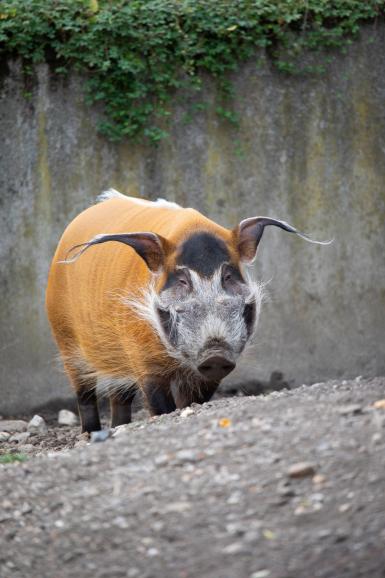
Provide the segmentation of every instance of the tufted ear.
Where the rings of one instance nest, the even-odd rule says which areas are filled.
[[[258,246],[266,226],[273,225],[278,227],[290,233],[294,233],[308,242],[324,245],[332,243],[332,240],[328,241],[316,241],[312,239],[306,234],[299,231],[284,221],[266,217],[254,217],[243,220],[233,232],[235,234],[237,241],[237,247],[241,261],[250,263],[254,260]]]
[[[103,234],[96,235],[94,238],[87,242],[73,246],[68,252],[66,258],[62,263],[71,263],[75,261],[87,250],[92,246],[103,243],[113,241],[126,244],[135,250],[138,255],[144,260],[151,271],[157,272],[163,268],[165,260],[165,256],[169,249],[169,244],[165,239],[160,236],[150,232],[139,232],[137,233]],[[72,254],[77,249],[79,250]]]

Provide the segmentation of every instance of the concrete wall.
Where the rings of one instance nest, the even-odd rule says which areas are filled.
[[[313,246],[278,230],[266,230],[255,267],[257,277],[270,282],[270,301],[264,305],[256,343],[230,379],[267,378],[272,370],[279,370],[299,384],[332,377],[382,374],[385,370],[385,288],[384,257],[385,161],[385,77],[384,72],[385,26],[367,27],[345,56],[340,54],[321,77],[288,77],[273,70],[267,60],[246,64],[234,77],[236,94],[235,105],[242,122],[238,130],[219,120],[214,111],[214,89],[208,81],[204,96],[210,107],[187,123],[193,100],[179,94],[171,138],[157,148],[109,143],[95,131],[98,112],[84,105],[81,79],[74,76],[61,82],[51,77],[46,66],[40,66],[31,96],[26,99],[24,82],[17,63],[12,63],[10,72],[2,81],[0,96],[0,413],[19,412],[58,396],[70,393],[64,377],[58,369],[44,309],[44,293],[48,266],[56,244],[66,224],[100,192],[112,186],[126,193],[151,198],[161,196],[197,208],[223,224],[234,226],[240,219],[258,214],[283,218],[321,239],[335,237],[332,247]]]

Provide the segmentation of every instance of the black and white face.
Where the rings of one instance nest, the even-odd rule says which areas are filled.
[[[222,240],[209,233],[198,233],[193,235],[182,245],[175,269],[168,274],[166,282],[153,306],[158,319],[158,332],[169,353],[198,374],[206,380],[219,381],[234,369],[238,358],[254,331],[262,297],[260,287],[255,283],[245,280],[238,266],[230,263],[230,256],[225,244]]]

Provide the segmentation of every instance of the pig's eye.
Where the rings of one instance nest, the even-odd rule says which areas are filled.
[[[189,274],[186,270],[182,269],[181,269],[177,271],[176,275],[177,287],[184,291],[192,289],[191,288],[191,282]]]
[[[223,279],[224,283],[229,282],[232,280],[232,275],[230,271],[226,271],[224,274]]]

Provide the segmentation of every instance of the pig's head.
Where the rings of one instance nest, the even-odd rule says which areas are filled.
[[[193,230],[178,245],[153,233],[133,233],[110,235],[100,235],[80,247],[80,251],[72,258],[75,259],[90,246],[108,241],[119,241],[131,246],[146,263],[151,271],[159,274],[153,277],[153,283],[144,291],[142,300],[128,298],[127,303],[152,325],[170,355],[203,379],[212,382],[218,382],[234,369],[239,356],[255,331],[262,299],[261,285],[251,280],[244,266],[253,262],[265,227],[271,224],[313,242],[309,237],[283,221],[262,217],[243,220],[232,232],[217,226],[203,230]]]
[[[218,382],[234,368],[238,358],[254,331],[261,303],[262,295],[259,285],[249,279],[244,272],[235,251],[220,238],[211,232],[197,232],[188,237],[178,249],[174,267],[167,273],[161,289],[153,304],[158,319],[157,330],[170,353],[206,380]]]

